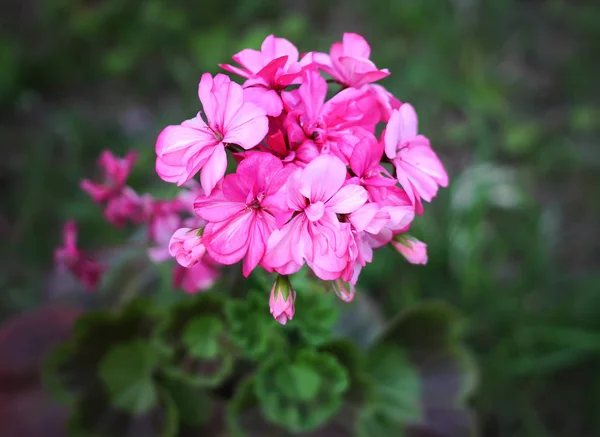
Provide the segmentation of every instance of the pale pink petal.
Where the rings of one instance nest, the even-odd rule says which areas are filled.
[[[253,228],[249,231],[251,232],[246,257],[244,258],[242,270],[244,276],[247,278],[254,268],[259,264],[265,253],[268,239],[275,228],[275,221],[273,217],[268,214],[263,213],[259,213],[259,217],[255,220]]]
[[[241,260],[247,252],[250,235],[250,230],[253,226],[255,218],[255,214],[250,211],[240,213],[227,220],[217,223],[209,223],[206,227],[203,236],[204,243],[208,252],[213,259],[219,263],[229,265],[233,264]]]
[[[298,61],[299,54],[297,49],[291,42],[284,38],[277,38],[272,35],[266,37],[261,46],[261,50],[264,56],[268,59],[274,59],[286,55],[288,56],[288,65]]]
[[[366,41],[363,37],[355,33],[344,33],[342,42],[343,46],[344,54],[356,57],[365,58],[370,58],[370,47]]]
[[[259,71],[264,65],[264,58],[263,54],[259,51],[254,49],[245,49],[232,56],[233,60],[242,66],[247,70],[253,74]]]
[[[276,117],[280,115],[283,109],[283,104],[280,96],[277,91],[257,86],[255,87],[250,87],[244,88],[244,101],[253,103],[263,109],[268,116]]]
[[[305,261],[304,254],[306,243],[312,245],[311,239],[306,239],[303,235],[305,231],[306,219],[301,213],[293,219],[282,228],[278,230],[274,230],[269,238],[266,252],[261,263],[261,265],[270,271],[276,271],[282,274],[291,274],[296,272],[301,268]]]
[[[264,110],[258,106],[249,102],[245,102],[228,122],[225,128],[223,142],[226,143],[238,144],[245,149],[249,149],[257,145],[265,137],[268,132],[268,119]]]
[[[246,209],[245,204],[240,202],[233,202],[225,198],[223,192],[220,190],[214,190],[210,197],[199,196],[194,203],[194,210],[198,216],[210,222],[218,222],[233,216],[241,212]]]
[[[227,165],[227,158],[224,146],[221,144],[214,148],[214,152],[204,166],[200,175],[202,187],[206,194],[207,195],[211,195],[210,194],[216,185],[223,177],[226,171]]]
[[[346,168],[342,161],[338,158],[330,155],[321,155],[317,157],[304,168],[302,175],[302,194],[313,202],[321,201],[326,202],[338,191],[345,181],[347,174]]]
[[[416,112],[413,107],[413,106],[408,103],[404,103],[400,106],[399,113],[400,113],[402,122],[401,123],[400,134],[399,140],[402,142],[408,141],[413,138],[417,136],[418,128],[418,120]]]
[[[338,214],[349,214],[355,211],[366,203],[368,199],[368,193],[362,186],[354,184],[348,184],[340,189],[327,203],[327,207]]]
[[[401,134],[402,124],[402,116],[398,110],[392,110],[390,117],[385,129],[384,136],[385,152],[387,157],[391,159],[395,158],[397,153],[397,149]]]

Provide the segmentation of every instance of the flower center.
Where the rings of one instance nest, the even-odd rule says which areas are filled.
[[[319,201],[309,205],[304,211],[308,219],[312,222],[318,221],[323,217],[325,208],[324,203]]]

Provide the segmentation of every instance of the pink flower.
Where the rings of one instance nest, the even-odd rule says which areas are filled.
[[[382,86],[377,84],[364,85],[364,89],[372,95],[374,99],[373,103],[378,113],[378,121],[388,122],[392,112],[395,109],[399,109],[402,103],[392,94]]]
[[[397,181],[391,177],[385,169],[381,165],[381,159],[383,155],[383,145],[371,137],[365,137],[355,145],[350,160],[350,166],[352,171],[359,179],[361,184],[370,192],[374,190],[378,190],[382,187],[390,187],[396,185]]]
[[[262,259],[266,249],[267,242],[272,232],[288,220],[292,213],[287,204],[287,196],[281,190],[287,179],[290,172],[285,170],[280,160],[267,153],[256,152],[245,159],[239,164],[235,174],[227,175],[220,186],[208,197],[199,197],[195,203],[196,214],[208,222],[203,235],[203,241],[211,257],[221,264],[231,265],[243,259],[243,274],[247,277]]]
[[[226,75],[218,74],[213,78],[208,72],[202,76],[199,86],[199,95],[208,123],[204,122],[199,113],[195,118],[185,121],[180,125],[166,127],[158,137],[156,145],[156,171],[163,180],[176,183],[181,186],[202,169],[201,176],[202,187],[208,196],[218,182],[222,179],[226,171],[227,161],[225,146],[229,144],[236,144],[247,150],[254,147],[264,138],[268,130],[268,120],[264,110],[252,103],[244,100],[241,86],[233,82]]]
[[[138,195],[132,188],[125,186],[120,192],[120,193],[109,199],[106,203],[104,214],[108,222],[118,227],[125,225],[129,221],[139,225],[145,218],[144,204],[146,200]]]
[[[250,49],[245,49],[233,56],[233,60],[240,64],[242,68],[226,64],[219,64],[223,69],[241,76],[247,79],[243,86],[245,99],[265,109],[267,115],[275,117],[279,116],[283,109],[280,92],[288,86],[298,82],[302,68],[298,62],[298,51],[292,43],[283,38],[277,38],[270,34],[264,40],[261,47],[261,51]]]
[[[438,186],[447,187],[448,183],[448,176],[436,153],[433,151],[427,138],[417,133],[418,122],[416,112],[410,104],[404,103],[399,110],[393,110],[384,135],[385,153],[392,160],[396,169],[396,176],[415,206],[418,213],[422,214],[423,210],[420,199],[430,202],[437,194]]]
[[[395,249],[406,258],[409,263],[414,264],[427,264],[428,260],[427,251],[427,244],[415,239],[403,237],[399,235],[392,240],[392,244]]]
[[[180,265],[175,265],[173,269],[173,287],[182,289],[189,294],[193,294],[210,289],[219,277],[220,273],[215,262],[211,260],[208,256],[205,256],[202,261],[195,264],[189,268],[186,268]]]
[[[77,248],[77,229],[75,221],[69,221],[64,225],[63,234],[63,246],[58,247],[55,251],[54,255],[55,261],[60,269],[67,269],[86,286],[89,291],[93,291],[96,287],[105,268]]]
[[[183,203],[178,199],[173,200],[151,200],[147,213],[148,217],[148,237],[153,246],[148,249],[148,255],[151,260],[156,263],[164,262],[170,258],[169,245],[171,238],[176,230],[182,226],[181,212],[185,209]]]
[[[270,312],[273,316],[280,324],[285,325],[288,320],[292,320],[295,310],[294,305],[296,297],[296,293],[293,289],[287,276],[279,275],[273,285],[269,301]]]
[[[347,89],[335,95],[332,99],[325,101],[327,92],[327,83],[316,70],[305,70],[304,79],[298,90],[282,93],[282,97],[286,105],[290,110],[284,123],[292,150],[298,155],[302,153],[308,157],[304,162],[310,162],[318,153],[330,153],[335,155],[347,164],[354,147],[362,138],[373,135],[371,131],[373,126],[364,126],[365,119],[361,104],[362,100],[369,97],[365,92],[354,89]]]
[[[99,184],[86,179],[82,180],[81,184],[81,188],[89,194],[93,200],[99,203],[103,203],[107,201],[112,197],[119,194],[124,187],[133,165],[137,159],[137,153],[129,151],[124,158],[118,158],[109,150],[104,150],[101,154],[98,160],[98,166],[102,168],[103,172],[103,183]]]
[[[339,221],[337,214],[345,215],[353,213],[367,201],[368,194],[362,186],[354,184],[344,185],[347,174],[344,164],[336,157],[329,155],[321,155],[316,158],[303,169],[294,171],[288,183],[288,207],[299,213],[280,229],[273,231],[268,241],[267,250],[261,265],[269,271],[276,271],[281,274],[290,274],[298,271],[305,261],[318,277],[324,280],[333,280],[339,278],[348,263],[348,251],[350,239],[350,225]]]
[[[348,87],[353,87],[357,88],[365,84],[377,81],[389,75],[389,71],[386,69],[379,70],[372,61],[369,60],[370,54],[370,47],[363,37],[354,33],[344,33],[342,42],[336,42],[331,47],[329,55],[321,53],[311,53],[306,56],[315,63],[325,72],[330,75],[340,83]],[[303,63],[308,63],[308,60],[303,60]]]
[[[181,266],[189,268],[201,261],[206,251],[206,249],[204,245],[200,234],[201,230],[188,228],[179,228],[172,236],[169,243],[169,254],[174,257]]]

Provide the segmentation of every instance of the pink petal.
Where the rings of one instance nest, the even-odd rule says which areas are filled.
[[[304,81],[298,91],[301,98],[304,104],[304,108],[306,116],[309,120],[314,121],[319,117],[327,92],[327,84],[324,78],[315,70],[308,70],[305,74]]]
[[[368,199],[368,193],[361,185],[350,184],[341,188],[327,203],[327,207],[338,214],[348,214],[355,211],[366,203]]]
[[[344,33],[343,38],[343,44],[344,54],[356,57],[366,58],[370,58],[370,47],[366,41],[363,37],[355,33]]]
[[[313,203],[319,201],[327,202],[340,188],[343,184],[347,175],[346,167],[339,158],[329,155],[321,155],[317,157],[304,168],[302,175],[302,182],[301,191],[304,196],[310,199]]]
[[[395,158],[397,151],[398,144],[400,140],[402,127],[402,116],[398,110],[392,110],[390,117],[385,129],[384,136],[385,152],[387,157],[391,159]]]
[[[400,132],[401,134],[399,139],[401,142],[405,142],[417,136],[418,128],[418,120],[416,112],[413,107],[413,106],[408,103],[403,103],[400,107],[399,112],[401,116],[401,127]]]
[[[245,102],[228,122],[224,129],[224,134],[223,142],[228,143],[237,144],[245,149],[249,149],[257,145],[266,135],[268,131],[268,119],[263,109],[250,102]]]
[[[301,193],[302,185],[302,181],[301,181],[303,173],[302,169],[296,169],[290,176],[287,186],[288,200],[288,204],[289,208],[298,211],[302,211],[306,206],[306,197]]]
[[[256,86],[258,87],[252,87],[244,88],[244,100],[247,102],[251,102],[264,110],[268,116],[277,117],[280,115],[283,110],[283,104],[280,95],[274,90]]]
[[[268,214],[259,213],[250,232],[250,237],[248,247],[248,251],[245,258],[244,258],[242,271],[244,276],[247,278],[254,268],[258,265],[265,253],[268,239],[275,228],[274,218]]]
[[[206,197],[202,196],[198,197],[194,203],[194,210],[198,216],[210,222],[219,222],[227,219],[245,210],[246,206],[245,203],[232,201],[229,200],[224,197],[223,191],[219,190],[214,190],[210,197]]]
[[[211,156],[203,167],[200,177],[202,187],[206,194],[209,195],[216,185],[223,177],[226,171],[227,165],[227,156],[223,144],[219,144],[214,150]]]
[[[304,250],[305,244],[312,244],[312,242],[304,236],[305,232],[306,218],[301,213],[279,230],[274,230],[269,238],[266,252],[261,263],[261,265],[270,271],[276,271],[282,274],[291,274],[296,272],[301,268],[304,263]]]
[[[232,56],[232,59],[254,75],[257,72],[263,67],[264,63],[264,58],[263,54],[259,51],[254,49],[245,49]]]
[[[229,265],[233,264],[241,260],[245,255],[248,249],[251,229],[255,219],[255,214],[251,211],[243,211],[227,220],[217,223],[209,223],[204,230],[203,239],[207,250],[211,257],[219,263]]]
[[[261,46],[261,50],[264,56],[269,59],[274,59],[283,56],[288,56],[288,65],[298,61],[299,54],[297,49],[289,40],[282,38],[277,38],[272,35],[266,37]]]

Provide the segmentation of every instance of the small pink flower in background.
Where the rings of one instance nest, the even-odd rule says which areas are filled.
[[[189,268],[201,261],[206,251],[200,234],[201,230],[188,228],[179,228],[172,236],[169,243],[169,254],[176,259],[179,264],[184,267]]]
[[[416,211],[422,215],[423,209],[420,199],[430,202],[437,194],[438,186],[447,187],[448,183],[448,176],[440,160],[431,147],[428,139],[417,133],[418,121],[415,110],[410,104],[404,103],[399,110],[393,110],[384,134],[385,154],[393,161],[396,171],[398,180],[415,205]]]
[[[133,165],[137,159],[137,153],[132,151],[128,152],[124,158],[118,158],[109,150],[104,150],[101,154],[98,160],[98,165],[103,171],[103,182],[99,184],[86,179],[82,180],[81,184],[81,188],[89,194],[93,200],[99,203],[103,203],[107,201],[112,197],[119,194],[124,187]]]
[[[333,281],[332,284],[335,294],[343,301],[347,303],[353,301],[355,294],[355,286],[349,283],[346,283],[338,278],[337,280]]]
[[[226,64],[218,65],[224,69],[247,79],[243,86],[245,100],[252,102],[266,110],[267,115],[275,117],[280,115],[283,109],[280,92],[288,86],[298,82],[302,69],[298,61],[299,54],[297,48],[290,42],[283,38],[277,38],[273,35],[268,35],[262,43],[261,50],[245,49],[233,56],[233,60],[239,64],[242,68]]]
[[[395,249],[406,258],[409,263],[414,264],[420,264],[424,265],[428,263],[427,249],[427,245],[424,243],[416,239],[403,237],[399,235],[392,240],[392,244]]]
[[[63,232],[63,246],[58,247],[55,251],[54,258],[57,265],[60,269],[66,269],[83,283],[88,291],[93,291],[99,282],[105,268],[77,248],[77,227],[75,221],[69,221],[64,225]]]
[[[373,62],[369,60],[370,54],[370,47],[363,37],[354,33],[344,33],[342,42],[336,42],[331,47],[329,55],[322,53],[309,53],[307,56],[312,62],[317,64],[321,69],[343,85],[357,88],[365,84],[377,81],[386,77],[391,73],[386,69],[378,69]],[[310,62],[303,60],[303,63]]]
[[[128,152],[124,158],[118,158],[113,155],[111,151],[106,150],[102,152],[98,161],[98,166],[102,168],[103,172],[103,183],[99,184],[86,179],[82,180],[81,184],[81,188],[89,194],[95,202],[105,204],[104,214],[108,222],[118,227],[125,225],[128,221],[137,224],[142,222],[144,218],[144,210],[143,201],[132,188],[126,186],[126,181],[130,173],[132,167],[137,158],[136,152]]]
[[[270,312],[273,316],[280,324],[285,325],[288,320],[292,320],[295,310],[294,305],[296,297],[296,293],[293,289],[287,276],[279,275],[273,285],[269,301]]]
[[[280,160],[267,153],[256,152],[245,159],[238,166],[236,173],[226,176],[221,185],[208,197],[199,197],[195,203],[196,214],[208,222],[203,235],[203,240],[208,252],[217,262],[229,265],[237,262],[244,258],[243,273],[246,278],[261,260],[265,252],[268,239],[272,232],[288,220],[293,211],[288,208],[286,194],[281,190],[288,178],[290,171],[286,170]]]
[[[334,280],[340,277],[348,262],[348,251],[350,240],[350,225],[339,221],[337,214],[350,214],[366,203],[368,195],[365,189],[359,185],[353,184],[344,185],[347,175],[346,166],[337,158],[330,155],[322,155],[316,158],[303,169],[294,171],[288,183],[288,207],[299,213],[280,229],[273,231],[269,239],[267,250],[261,265],[269,271],[276,271],[281,274],[289,274],[297,272],[305,262],[320,279],[327,280]]]
[[[214,285],[215,281],[219,278],[220,274],[217,264],[207,255],[199,262],[189,268],[184,267],[178,264],[173,267],[173,287],[183,289],[186,293],[191,294],[208,290]]]
[[[264,110],[253,103],[244,100],[242,87],[222,74],[218,74],[213,78],[208,72],[202,76],[199,86],[199,95],[208,123],[204,122],[199,113],[195,118],[185,121],[180,125],[166,127],[158,137],[156,145],[156,171],[163,180],[183,185],[202,169],[200,180],[205,193],[209,195],[216,185],[224,176],[227,165],[225,146],[229,144],[236,144],[247,150],[255,146],[264,138],[268,131],[268,120]]]

